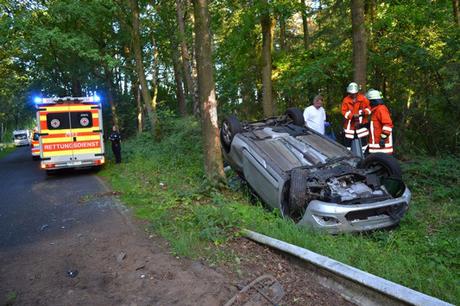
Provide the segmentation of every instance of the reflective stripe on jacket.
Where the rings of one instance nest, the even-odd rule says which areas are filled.
[[[354,139],[355,129],[355,123],[358,123],[361,125],[368,123],[367,117],[371,114],[370,102],[365,96],[358,92],[355,99],[354,99],[349,95],[344,98],[342,104],[342,113],[345,119],[344,123],[344,127],[345,137],[350,139]],[[359,138],[362,138],[368,136],[369,132],[367,128],[360,126],[356,131]],[[353,114],[362,115],[357,118],[353,121]],[[358,122],[354,121],[358,119]]]
[[[392,134],[393,124],[390,113],[387,107],[382,104],[380,104],[372,108],[372,115],[370,125],[369,148],[369,153],[376,153],[378,152],[392,154],[393,152],[393,145]],[[381,148],[379,143],[381,138],[382,133],[388,136],[385,141],[385,147]]]

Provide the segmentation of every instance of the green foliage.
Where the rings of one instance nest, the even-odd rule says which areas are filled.
[[[15,150],[15,149],[14,145],[5,145],[0,143],[0,158],[1,158],[7,155]]]
[[[192,117],[181,120],[174,119],[162,120],[165,132],[161,142],[154,142],[151,135],[146,133],[124,142],[122,147],[124,163],[118,165],[109,163],[102,173],[112,184],[113,188],[122,193],[121,199],[133,208],[137,216],[150,221],[151,229],[168,240],[173,251],[176,255],[208,259],[212,264],[219,260],[235,261],[235,255],[225,247],[225,242],[238,237],[240,228],[247,228],[303,247],[412,288],[454,303],[460,302],[460,291],[457,285],[459,272],[460,244],[459,233],[460,163],[459,157],[447,157],[440,159],[420,157],[404,164],[405,180],[414,194],[408,214],[403,219],[399,227],[393,230],[361,234],[332,236],[296,226],[292,221],[282,219],[277,211],[268,211],[259,204],[250,204],[251,194],[233,178],[228,179],[233,190],[219,190],[209,187],[203,175],[199,125]]]

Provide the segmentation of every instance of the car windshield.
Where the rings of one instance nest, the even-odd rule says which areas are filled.
[[[25,139],[27,138],[27,134],[15,134],[14,137],[15,139],[20,140]]]

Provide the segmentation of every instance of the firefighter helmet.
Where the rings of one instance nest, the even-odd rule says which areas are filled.
[[[370,100],[380,100],[382,99],[382,95],[381,94],[378,90],[372,89],[371,89],[366,93],[366,97]]]
[[[347,92],[350,94],[354,94],[358,93],[359,89],[359,87],[357,83],[353,82],[351,82],[347,87]]]

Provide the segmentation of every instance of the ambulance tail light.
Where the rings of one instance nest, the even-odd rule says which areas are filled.
[[[97,160],[95,160],[95,164],[98,165],[102,165],[103,163],[104,165],[105,159],[103,156],[101,159]]]
[[[41,168],[44,169],[48,169],[55,168],[55,164],[51,163],[46,163],[48,164],[41,164]]]

